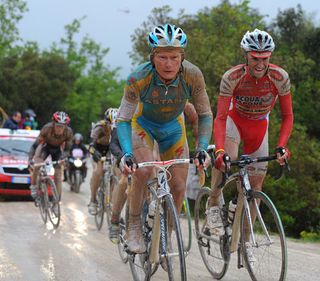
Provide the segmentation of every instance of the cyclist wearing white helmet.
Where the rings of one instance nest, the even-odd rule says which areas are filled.
[[[90,201],[88,207],[88,211],[91,215],[95,215],[97,212],[97,202],[96,198],[97,190],[101,181],[103,174],[103,163],[100,161],[102,156],[106,156],[109,152],[109,148],[111,132],[112,116],[113,108],[110,108],[105,111],[104,116],[104,120],[101,120],[94,125],[91,131],[91,136],[90,134],[91,142],[89,146],[89,151],[92,156],[93,161],[93,169],[92,176],[90,181],[91,195]]]
[[[214,121],[214,139],[216,147],[216,158],[212,178],[212,193],[208,211],[208,223],[213,232],[219,235],[223,234],[223,229],[218,207],[221,190],[217,188],[221,181],[221,171],[225,170],[223,155],[228,154],[234,160],[238,157],[238,145],[243,141],[243,153],[253,156],[268,156],[268,133],[269,115],[278,98],[282,115],[280,134],[276,152],[281,147],[285,148],[286,152],[282,157],[278,152],[278,160],[283,166],[285,158],[289,158],[290,154],[287,145],[293,126],[292,97],[291,97],[289,76],[285,70],[268,62],[275,47],[272,37],[267,32],[256,29],[252,32],[246,32],[241,41],[240,46],[244,51],[246,64],[237,65],[226,72],[222,77],[216,117]],[[261,190],[267,169],[267,162],[254,163],[249,169],[250,181],[254,190]]]
[[[135,170],[135,159],[139,162],[153,160],[153,151],[154,141],[158,142],[161,160],[165,160],[177,158],[185,158],[189,157],[183,114],[186,102],[190,100],[194,105],[199,118],[199,140],[197,150],[197,163],[199,167],[199,159],[205,167],[209,162],[209,157],[205,151],[209,142],[212,129],[212,115],[203,75],[199,68],[184,59],[184,49],[187,44],[187,37],[181,28],[170,24],[156,26],[149,34],[148,41],[151,48],[150,61],[140,65],[130,74],[127,80],[117,120],[118,137],[124,154],[122,160],[125,165],[125,172],[135,172],[133,179],[131,192],[128,196],[130,200],[128,229],[127,233],[128,249],[132,252],[140,253],[145,251],[145,245],[142,238],[140,215],[142,206],[144,190],[147,181],[152,173],[152,169],[146,168]],[[180,211],[186,188],[186,181],[188,170],[187,164],[169,168],[172,175],[170,182],[171,191],[178,211]]]
[[[29,153],[29,158],[30,162],[38,163],[43,162],[50,154],[53,161],[56,161],[68,154],[70,149],[72,145],[73,134],[72,129],[68,126],[70,122],[70,119],[67,113],[60,111],[56,111],[52,117],[52,121],[43,126],[37,139],[34,145],[33,144]],[[36,200],[38,192],[36,185],[37,178],[39,171],[39,167],[34,167],[33,174],[30,187],[32,197]],[[61,169],[61,165],[55,165],[55,169],[54,178],[55,183],[60,196],[61,198],[62,174]]]

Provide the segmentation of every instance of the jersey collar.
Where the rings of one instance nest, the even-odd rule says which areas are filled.
[[[180,77],[179,72],[175,80],[173,80],[170,84],[166,85],[163,81],[162,82],[158,74],[154,68],[154,77],[153,75],[154,79],[153,80],[155,85],[162,86],[163,86],[163,85],[167,87],[169,86],[178,87],[180,81]]]

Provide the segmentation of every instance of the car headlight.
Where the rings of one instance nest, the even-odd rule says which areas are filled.
[[[74,166],[78,168],[82,166],[82,160],[78,159],[77,158],[74,162]]]

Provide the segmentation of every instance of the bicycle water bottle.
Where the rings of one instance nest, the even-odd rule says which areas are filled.
[[[153,222],[155,214],[156,202],[155,200],[152,200],[149,205],[148,210],[148,223],[149,227],[153,228]]]
[[[232,225],[234,218],[237,205],[237,203],[233,198],[231,201],[230,199],[228,210],[228,223],[229,221],[230,225]]]

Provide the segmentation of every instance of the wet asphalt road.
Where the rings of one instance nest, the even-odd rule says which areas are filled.
[[[96,230],[94,218],[87,213],[87,206],[89,198],[89,185],[88,178],[78,195],[70,192],[68,186],[64,183],[61,207],[62,213],[62,219],[58,229],[54,230],[49,222],[45,226],[41,219],[39,211],[32,202],[0,202],[0,281],[83,281],[132,280],[129,265],[121,263],[117,248],[107,238],[108,234],[106,224],[104,224],[101,231]],[[320,244],[299,243],[289,240],[288,244],[289,264],[287,280],[294,281],[305,281],[320,280]],[[212,279],[203,264],[196,244],[194,242],[191,251],[187,258],[187,268],[188,280],[196,280],[207,281]],[[237,270],[236,265],[236,255],[233,255],[229,269],[223,280],[228,281],[250,280],[248,273],[245,269]],[[151,280],[168,280],[163,270],[159,269]]]

